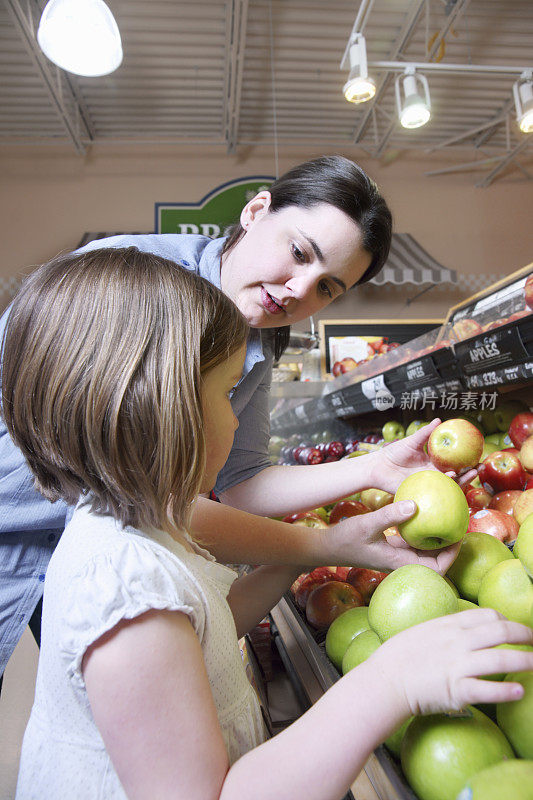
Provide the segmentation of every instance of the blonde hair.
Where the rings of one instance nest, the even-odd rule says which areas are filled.
[[[71,505],[88,492],[92,493],[92,511],[111,514],[123,524],[140,528],[153,526],[167,531],[187,527],[191,504],[199,490],[205,466],[201,389],[202,375],[226,359],[245,343],[249,327],[240,312],[226,296],[208,282],[172,262],[133,248],[103,249],[77,255],[60,256],[31,273],[13,304],[4,338],[2,376],[3,415],[9,432],[26,458],[35,477],[36,488],[51,502],[61,498]]]

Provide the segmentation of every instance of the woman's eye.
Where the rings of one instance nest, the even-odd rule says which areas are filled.
[[[319,291],[330,298],[334,297],[333,296],[333,294],[327,282],[323,281],[319,283]]]
[[[297,244],[292,244],[291,248],[294,258],[300,263],[305,263],[307,260],[305,252],[300,249]]]

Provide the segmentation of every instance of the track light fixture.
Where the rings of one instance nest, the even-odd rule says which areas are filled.
[[[522,73],[519,79],[513,86],[513,90],[517,119],[521,131],[525,133],[533,133],[533,70],[527,70]]]
[[[430,111],[431,107],[428,83],[426,78],[415,70],[413,66],[407,66],[403,74],[398,75],[395,82],[396,105],[401,125],[406,128],[413,129],[425,125],[429,120],[431,115]],[[419,90],[419,85],[423,91],[423,96]]]
[[[345,99],[349,102],[357,104],[363,103],[369,100],[375,95],[376,89],[374,81],[368,77],[366,46],[365,38],[362,34],[356,33],[354,40],[350,43],[349,50],[349,54],[350,70],[349,77],[343,88],[343,92]]]
[[[103,0],[49,0],[42,14],[37,34],[37,40],[43,52],[53,63],[67,71],[78,75],[94,77],[111,73],[121,64],[123,55],[119,29],[111,11]]]

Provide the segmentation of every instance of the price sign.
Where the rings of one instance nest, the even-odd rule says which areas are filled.
[[[474,339],[468,342],[459,343],[454,347],[457,359],[464,373],[468,376],[481,372],[485,372],[487,368],[500,369],[505,366],[511,366],[527,358],[528,353],[522,341],[518,328],[504,328]]]

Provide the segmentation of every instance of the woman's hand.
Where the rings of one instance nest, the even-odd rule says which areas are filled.
[[[504,702],[518,699],[523,696],[523,688],[518,683],[483,680],[479,676],[533,670],[533,652],[507,649],[493,649],[500,644],[533,644],[533,630],[527,626],[507,620],[492,608],[469,610],[416,625],[390,638],[371,657],[387,685],[392,686],[400,702],[407,702],[407,715],[436,713],[462,709],[467,704]]]
[[[371,456],[374,460],[373,481],[375,487],[394,494],[402,481],[414,472],[436,468],[432,463],[424,448],[432,432],[440,423],[440,419],[436,419],[410,436],[390,444]],[[445,473],[457,480],[460,485],[466,484],[475,478],[477,474],[476,470],[469,470],[458,476],[453,472]]]
[[[419,564],[429,567],[442,574],[447,571],[457,556],[460,547],[460,543],[439,550],[425,551],[412,548],[398,535],[388,537],[384,535],[383,531],[412,517],[416,510],[416,505],[411,500],[390,504],[376,511],[348,518],[325,530],[323,534],[334,548],[332,559],[328,563],[343,565],[351,564],[378,570],[390,571],[407,564]]]

